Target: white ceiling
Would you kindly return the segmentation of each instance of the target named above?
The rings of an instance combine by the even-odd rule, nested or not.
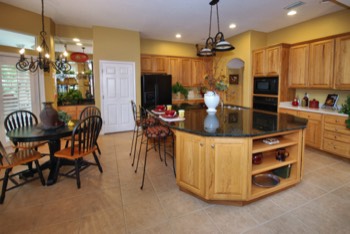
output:
[[[210,0],[105,0],[45,0],[45,16],[50,17],[57,24],[85,27],[100,26],[131,30],[140,32],[142,38],[181,42],[196,44],[204,44],[208,34],[209,26]],[[297,1],[295,0],[221,0],[219,3],[220,28],[226,38],[239,34],[248,30],[254,30],[264,32],[269,32],[344,9],[345,8],[330,1],[326,3],[320,3],[325,0],[303,0],[305,4],[297,8],[298,14],[290,17],[286,15],[287,11],[283,8]],[[26,10],[41,14],[41,0],[0,0],[0,2],[6,3]],[[215,8],[213,8],[213,14],[212,35],[217,33],[216,18]],[[230,23],[234,23],[238,26],[234,29],[228,29]],[[175,37],[176,32],[182,34],[182,39],[176,39]],[[339,0],[343,3],[350,6],[350,0]]]

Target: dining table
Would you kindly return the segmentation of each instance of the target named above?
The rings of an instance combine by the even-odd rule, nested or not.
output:
[[[49,129],[45,129],[41,123],[38,124],[31,126],[26,126],[15,129],[7,132],[6,135],[15,145],[19,142],[47,141],[48,141],[49,151],[50,160],[42,164],[41,167],[43,169],[49,169],[50,171],[47,180],[46,185],[48,186],[52,185],[56,183],[55,172],[56,165],[58,160],[54,157],[55,152],[59,151],[61,148],[61,138],[66,137],[72,135],[72,133],[76,123],[72,126],[66,125],[59,126]]]

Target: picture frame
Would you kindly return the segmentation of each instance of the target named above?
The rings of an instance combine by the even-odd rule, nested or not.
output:
[[[237,84],[238,86],[239,82],[239,75],[237,74],[233,74],[229,75],[229,84]]]
[[[337,101],[339,97],[339,95],[337,94],[328,94],[324,104],[325,107],[332,107],[332,108],[336,107]]]

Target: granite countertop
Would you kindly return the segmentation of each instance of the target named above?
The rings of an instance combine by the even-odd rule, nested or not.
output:
[[[202,136],[229,137],[249,137],[275,133],[280,132],[305,128],[308,120],[285,114],[279,114],[275,113],[269,114],[253,110],[249,108],[239,107],[226,105],[222,108],[218,107],[216,113],[208,114],[202,105],[187,105],[180,108],[185,109],[185,120],[177,122],[163,122],[175,130],[183,131]],[[181,107],[175,105],[172,108],[176,110]]]
[[[347,117],[349,115],[340,113],[337,111],[339,110],[321,108],[313,108],[298,106],[292,106],[291,102],[281,102],[279,106],[279,108],[284,108],[294,110],[298,110],[307,112],[311,112],[315,113],[324,114],[334,115]]]

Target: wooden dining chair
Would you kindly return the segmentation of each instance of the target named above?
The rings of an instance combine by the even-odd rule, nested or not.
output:
[[[81,112],[79,118],[79,120],[85,119],[87,117],[95,115],[100,116],[101,116],[101,111],[95,106],[86,106]],[[66,144],[65,147],[67,148],[71,139],[70,137],[65,137],[64,140],[66,140]],[[96,143],[97,149],[99,154],[101,155],[101,151],[97,142]]]
[[[0,170],[5,170],[4,177],[0,179],[0,181],[3,181],[1,194],[0,199],[0,204],[3,204],[5,197],[5,192],[23,185],[36,179],[39,177],[43,186],[45,185],[45,181],[38,161],[41,157],[40,153],[33,149],[29,149],[19,150],[16,152],[10,153],[8,154],[0,140]],[[30,162],[35,162],[36,167],[39,176],[28,179],[16,179],[16,177],[20,175],[23,171],[18,171],[15,173],[11,173],[14,168],[23,164],[32,163]],[[14,184],[10,187],[8,187],[8,179]]]
[[[33,126],[38,124],[38,120],[34,113],[31,112],[26,110],[19,110],[12,112],[5,117],[4,123],[5,129],[7,132],[15,129],[27,126]],[[43,145],[47,143],[47,141],[33,141],[31,142],[13,142],[17,152],[19,148],[20,149],[33,149],[31,148],[37,149],[38,147]]]
[[[78,122],[73,130],[70,141],[71,143],[70,147],[68,147],[56,152],[54,155],[57,159],[55,174],[55,178],[57,179],[58,175],[66,176],[72,178],[76,178],[77,184],[78,190],[81,186],[80,177],[80,172],[88,167],[88,166],[93,165],[97,166],[100,172],[103,173],[102,167],[99,161],[95,151],[97,150],[97,140],[102,127],[102,117],[95,115],[86,118]],[[63,174],[59,174],[59,172],[61,160],[67,160],[74,161],[75,168]],[[84,157],[89,155],[93,154],[94,159],[95,163],[83,160]]]

